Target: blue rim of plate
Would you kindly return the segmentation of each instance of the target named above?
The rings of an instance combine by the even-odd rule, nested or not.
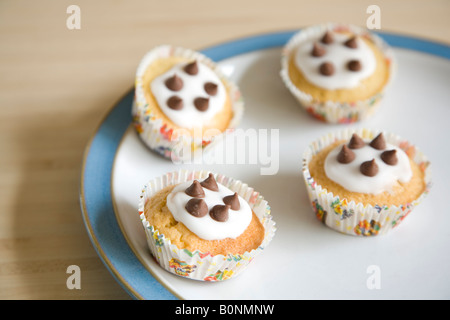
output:
[[[112,197],[111,183],[112,173],[115,155],[125,132],[131,123],[131,106],[134,94],[132,88],[107,113],[90,140],[85,150],[82,167],[80,191],[80,204],[84,222],[91,241],[101,260],[113,276],[130,296],[135,299],[170,300],[178,299],[175,293],[171,292],[162,284],[156,280],[136,256],[130,247],[116,219]],[[263,34],[243,38],[206,48],[200,51],[216,62],[239,55],[255,51],[284,46],[288,41],[298,30]],[[444,58],[450,59],[450,45],[409,36],[382,32],[375,32],[392,47],[414,50]]]

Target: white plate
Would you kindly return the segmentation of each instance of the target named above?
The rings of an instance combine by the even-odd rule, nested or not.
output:
[[[260,167],[267,167],[260,162],[256,165],[241,164],[211,165],[176,165],[147,149],[139,139],[131,125],[116,137],[117,148],[109,152],[114,155],[111,170],[111,196],[117,222],[129,247],[121,250],[129,250],[137,259],[123,257],[120,252],[108,253],[109,246],[114,247],[115,236],[107,234],[114,232],[101,227],[102,221],[89,208],[86,187],[82,188],[82,205],[88,230],[95,246],[104,262],[124,287],[135,297],[141,299],[239,299],[385,299],[450,298],[450,257],[447,252],[450,241],[450,217],[445,206],[450,176],[450,144],[447,140],[450,115],[450,76],[449,47],[438,45],[439,52],[430,47],[437,44],[400,36],[386,35],[394,50],[399,66],[397,75],[376,115],[364,122],[348,125],[330,125],[315,120],[299,107],[279,78],[281,48],[277,46],[269,49],[250,50],[219,62],[220,67],[239,85],[245,100],[245,115],[240,127],[244,129],[279,129],[279,169],[276,175],[260,175]],[[193,168],[210,170],[244,181],[261,193],[271,206],[273,217],[277,224],[277,233],[268,248],[252,262],[246,271],[237,278],[218,283],[192,281],[169,273],[159,267],[150,255],[137,210],[139,196],[143,186],[150,179],[182,168]],[[301,173],[302,154],[311,141],[329,132],[334,132],[349,126],[380,129],[395,133],[415,144],[431,160],[434,184],[429,195],[398,228],[383,236],[368,238],[355,237],[338,233],[326,227],[316,219],[309,203]],[[414,44],[425,44],[427,49],[412,50]],[[85,168],[83,177],[85,186],[90,181]],[[145,282],[146,273],[159,282]],[[373,277],[378,277],[377,287],[373,288]],[[92,196],[92,205],[101,200]],[[403,48],[396,47],[395,41],[400,41]],[[85,167],[90,163],[88,151]],[[283,33],[283,41],[289,37]]]

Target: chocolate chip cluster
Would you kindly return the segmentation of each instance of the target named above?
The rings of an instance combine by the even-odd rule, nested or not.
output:
[[[224,204],[216,205],[209,210],[207,204],[203,199],[205,195],[203,188],[217,192],[219,189],[213,174],[211,172],[206,179],[201,182],[194,180],[192,184],[185,191],[185,193],[193,198],[188,201],[185,207],[188,213],[196,217],[204,217],[209,212],[211,218],[219,222],[227,222],[229,214],[228,209],[237,210],[241,209],[237,193],[227,196],[222,199]]]
[[[351,162],[355,159],[355,155],[352,149],[359,149],[367,145],[357,134],[353,134],[348,144],[344,144],[341,149],[337,156],[337,161],[343,164],[347,164]],[[372,177],[378,174],[379,168],[374,157],[374,159],[363,162],[360,166],[360,171],[363,175]],[[379,158],[385,163],[393,166],[397,164],[398,160],[395,149],[391,150],[387,150],[382,152]],[[377,150],[381,151],[386,149],[386,143],[382,132],[369,143],[369,146]]]
[[[320,43],[314,43],[311,53],[312,57],[323,57],[326,53],[326,46],[333,43],[335,41],[333,35],[328,30],[321,39]],[[322,75],[326,76],[330,76],[334,74],[335,70],[334,65],[330,62],[323,62],[319,67],[319,71]],[[346,64],[349,71],[356,72],[362,70],[362,63],[358,60],[351,60]],[[349,39],[342,44],[351,49],[357,49],[358,45],[356,36],[354,36]]]
[[[166,87],[170,90],[176,92],[182,89],[184,84],[182,79],[178,76],[175,73],[172,77],[168,78],[165,82]],[[176,95],[172,95],[167,101],[168,107],[174,110],[180,110],[184,107],[183,99]],[[207,110],[209,106],[209,98],[197,97],[193,102],[196,109],[203,112]],[[189,75],[194,76],[198,74],[199,70],[197,61],[192,61],[194,62],[189,63],[184,67],[183,71]],[[218,89],[218,85],[211,82],[206,82],[203,86],[205,92],[210,96],[216,96]]]

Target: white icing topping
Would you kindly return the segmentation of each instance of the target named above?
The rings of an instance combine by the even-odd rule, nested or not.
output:
[[[236,238],[243,233],[250,223],[252,219],[252,211],[248,203],[242,197],[238,196],[240,204],[239,210],[233,210],[229,209],[229,213],[228,220],[224,222],[220,222],[212,219],[209,213],[202,217],[195,217],[188,212],[185,207],[188,201],[193,198],[184,192],[188,187],[192,185],[193,181],[186,181],[176,186],[167,197],[167,206],[176,221],[181,222],[191,231],[201,238],[207,240],[221,240],[227,238]],[[217,183],[219,191],[213,191],[203,188],[205,195],[204,199],[210,211],[216,205],[224,205],[223,198],[235,193],[220,183]]]
[[[310,82],[319,87],[331,90],[340,89],[347,89],[356,87],[364,79],[372,75],[376,67],[376,61],[374,53],[368,45],[363,40],[358,37],[356,38],[357,44],[357,48],[349,48],[343,44],[353,36],[341,33],[332,33],[334,39],[333,43],[327,44],[320,42],[323,34],[305,41],[301,43],[296,52],[294,61],[296,65]],[[331,76],[324,76],[319,71],[319,66],[325,62],[330,62],[334,65],[335,71]],[[326,53],[320,57],[314,57],[311,53],[315,42],[325,49]],[[350,71],[347,66],[350,60],[359,60],[362,66],[361,71]]]
[[[195,127],[201,127],[205,125],[223,108],[226,98],[226,91],[222,82],[213,70],[201,62],[197,62],[199,72],[195,75],[189,75],[183,69],[189,63],[179,63],[163,74],[155,78],[150,84],[150,88],[161,109],[167,116],[171,120],[177,125],[181,127],[191,129]],[[168,88],[165,83],[167,79],[171,78],[175,73],[183,82],[183,86],[181,90],[177,91],[173,91]],[[179,96],[183,101],[184,107],[180,110],[175,110],[168,107],[167,103],[168,99],[173,96]],[[200,97],[205,98],[209,98],[209,108],[205,111],[201,111],[197,110],[194,104],[194,100]],[[212,97],[205,91],[204,86],[207,82],[211,82],[217,85],[217,93]]]
[[[378,194],[386,191],[391,192],[393,187],[397,182],[406,183],[411,179],[412,175],[409,159],[404,151],[390,144],[386,143],[386,148],[383,150],[378,150],[373,148],[367,144],[363,147],[359,149],[351,149],[355,155],[355,159],[346,165],[338,162],[337,157],[342,148],[343,144],[339,145],[330,152],[327,157],[324,164],[327,177],[339,184],[346,189],[353,192],[372,194]],[[378,173],[372,177],[366,176],[360,172],[360,166],[363,162],[372,160],[374,158],[379,169]],[[387,165],[381,158],[381,154],[385,151],[392,150],[395,149],[398,160],[397,165]]]

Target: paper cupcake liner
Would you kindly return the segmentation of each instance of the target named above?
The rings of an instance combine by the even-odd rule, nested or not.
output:
[[[282,51],[280,76],[285,85],[303,108],[314,117],[324,122],[333,123],[351,123],[364,120],[368,118],[375,113],[378,108],[386,90],[393,79],[396,69],[396,64],[392,51],[385,41],[376,35],[362,28],[356,26],[344,24],[329,23],[327,24],[314,26],[303,29],[294,35],[285,46]],[[319,101],[308,94],[302,91],[291,81],[288,70],[289,58],[298,45],[305,40],[323,33],[327,30],[338,31],[349,31],[362,37],[372,40],[378,48],[382,51],[389,66],[389,79],[381,91],[366,99],[346,102],[323,101]]]
[[[358,134],[361,138],[371,140],[381,132],[364,129],[355,130],[349,129],[338,133],[325,136],[312,143],[303,155],[303,165],[302,169],[306,187],[312,208],[317,218],[327,226],[339,232],[351,235],[364,236],[374,236],[384,234],[390,230],[398,226],[403,220],[415,207],[421,203],[431,187],[431,169],[430,164],[424,154],[419,151],[416,147],[405,140],[391,133],[382,132],[387,142],[404,150],[413,161],[418,164],[420,169],[424,172],[425,188],[424,192],[414,201],[397,206],[393,205],[378,204],[374,206],[352,201],[350,202],[345,199],[340,199],[339,195],[335,195],[331,192],[328,192],[324,186],[318,185],[310,173],[308,166],[312,157],[328,146],[337,141],[342,140],[349,140],[354,132]]]
[[[137,69],[135,84],[135,94],[132,109],[133,124],[143,142],[150,148],[166,158],[170,158],[180,161],[186,161],[192,159],[191,155],[207,146],[211,148],[216,138],[224,135],[228,131],[233,129],[238,125],[242,118],[244,110],[244,103],[239,88],[225,76],[214,62],[204,55],[198,52],[184,48],[167,45],[161,45],[153,49],[146,54],[141,61]],[[173,129],[168,126],[161,118],[156,117],[149,106],[145,97],[143,85],[143,77],[147,69],[155,60],[169,57],[180,57],[189,60],[196,60],[210,67],[227,87],[229,96],[232,104],[233,116],[227,130],[209,139],[201,137],[184,136],[173,139]],[[185,159],[179,151],[186,146],[190,147],[191,151],[189,158]]]
[[[240,274],[248,266],[250,262],[264,250],[271,241],[276,230],[274,222],[270,213],[270,207],[267,202],[261,195],[252,188],[242,182],[219,174],[215,174],[216,181],[222,184],[238,194],[246,200],[265,228],[265,235],[262,243],[258,248],[243,254],[213,255],[207,252],[196,251],[192,252],[186,249],[180,249],[162,234],[147,222],[144,213],[145,205],[150,198],[157,192],[170,185],[175,185],[187,181],[198,180],[202,180],[208,177],[209,171],[194,171],[182,170],[175,172],[169,173],[161,177],[153,179],[146,184],[142,191],[139,203],[139,214],[146,233],[147,240],[151,253],[162,268],[176,275],[191,279],[205,281],[223,281],[234,277]]]

